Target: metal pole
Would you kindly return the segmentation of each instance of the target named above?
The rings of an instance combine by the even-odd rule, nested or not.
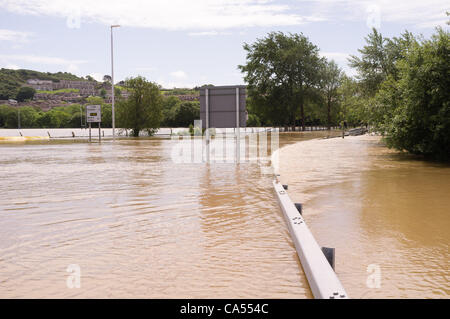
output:
[[[99,121],[98,125],[99,133],[99,142],[101,142],[101,124]]]
[[[21,129],[20,120],[20,108],[18,108],[18,129],[20,130]]]
[[[83,114],[82,110],[82,106],[80,104],[80,116],[81,114],[80,121],[80,129],[82,129],[83,125],[83,116],[82,112]]]
[[[241,162],[240,161],[240,124],[239,120],[240,104],[239,98],[240,92],[238,86],[236,89],[236,134],[236,153],[237,163]]]
[[[113,47],[113,28],[116,27],[120,27],[120,25],[111,25],[111,74],[111,83],[112,89],[111,87],[112,93],[111,91],[112,101],[112,125],[113,141],[115,138],[115,109],[114,80],[114,66]]]
[[[115,137],[115,111],[114,84],[114,68],[113,49],[113,26],[111,26],[111,77],[112,93],[111,91],[112,99],[112,125],[113,141]]]
[[[91,122],[89,122],[89,142],[91,142]]]
[[[210,144],[209,129],[209,89],[207,88],[205,89],[206,111],[206,122],[205,126],[206,130],[206,160],[209,164],[210,156],[210,147],[209,142]]]

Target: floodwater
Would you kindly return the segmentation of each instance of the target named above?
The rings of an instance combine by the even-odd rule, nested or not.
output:
[[[408,155],[389,150],[381,144],[378,137],[367,136],[314,140],[287,146],[280,151],[280,172],[282,182],[289,184],[289,193],[292,201],[304,203],[304,217],[319,244],[323,246],[336,248],[336,272],[351,298],[450,298],[449,244],[450,240],[450,166],[437,163],[426,162]]]
[[[113,298],[308,298],[312,296],[272,188],[272,177],[257,163],[176,163],[171,160],[172,151],[178,141],[163,139],[121,139],[89,144],[84,141],[55,141],[0,144],[0,297],[5,298]],[[304,217],[320,245],[336,248],[336,272],[352,298],[426,297],[449,298],[448,268],[450,168],[445,166],[415,160],[384,149],[375,138],[312,139],[327,136],[326,132],[304,133],[280,134],[279,171],[282,181],[288,183],[291,199],[304,204]],[[380,288],[368,288],[367,283],[369,264],[380,269]],[[80,288],[68,288],[67,281],[73,274],[66,271],[75,265],[80,269]]]
[[[23,143],[0,143],[0,297],[34,297],[163,298],[238,298],[242,297],[305,298],[312,297],[272,189],[272,175],[263,174],[260,166],[255,163],[228,164],[176,163],[172,161],[172,150],[179,142],[167,139],[122,139],[114,141],[104,140],[101,144],[67,140]],[[72,273],[67,272],[69,265],[79,265],[81,287],[69,289],[66,280]],[[285,134],[281,145],[314,137]]]

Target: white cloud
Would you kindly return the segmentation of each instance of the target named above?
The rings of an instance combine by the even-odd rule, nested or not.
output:
[[[18,55],[12,54],[10,55],[0,54],[0,59],[8,61],[20,61],[33,64],[61,65],[69,68],[70,67],[74,68],[81,64],[88,63],[84,60],[68,60],[63,58],[55,57],[40,56],[32,55]]]
[[[180,71],[175,71],[170,73],[171,76],[178,79],[182,79],[187,78],[187,74],[183,71],[179,70]]]
[[[17,65],[15,64],[9,64],[5,66],[7,67],[5,68],[15,70],[17,70],[21,68]]]
[[[446,11],[450,11],[450,6],[448,0],[399,0],[395,1],[389,0],[372,0],[368,1],[352,0],[297,0],[302,6],[308,8],[308,13],[315,17],[331,21],[366,21],[374,17],[369,15],[379,14],[382,29],[384,22],[393,22],[405,24],[405,26],[430,27],[434,27],[440,25],[444,25],[447,20]]]
[[[19,43],[24,43],[28,42],[32,34],[31,32],[27,32],[19,31],[4,29],[0,29],[0,41],[9,41]]]
[[[352,76],[356,75],[356,70],[352,68],[348,65],[348,59],[351,55],[349,53],[341,52],[320,52],[320,56],[327,58],[328,61],[334,60],[338,65],[348,76]]]
[[[303,0],[291,1],[286,5],[273,0],[154,0],[150,1],[142,0],[74,0],[70,1],[50,0],[0,0],[0,7],[11,12],[22,14],[62,17],[67,19],[68,27],[73,27],[73,21],[78,28],[85,22],[92,21],[108,25],[117,23],[124,26],[141,27],[170,30],[196,30],[190,36],[220,35],[218,31],[231,28],[254,27],[291,26],[307,23],[326,21],[366,21],[371,13],[366,11],[370,7],[379,7],[381,22],[381,27],[384,21],[395,22],[422,27],[428,27],[445,24],[448,19],[445,13],[450,10],[449,0],[369,0]]]
[[[226,35],[230,35],[233,33],[229,32],[225,32],[209,31],[205,31],[203,32],[191,32],[187,34],[190,36],[209,36]]]
[[[157,69],[153,67],[138,67],[134,69],[138,70],[136,71],[149,72],[154,71]]]
[[[82,23],[86,21],[92,21],[108,25],[117,23],[124,26],[143,27],[171,30],[216,30],[241,27],[266,26],[283,26],[296,25],[306,22],[307,19],[291,11],[289,5],[279,4],[272,0],[194,0],[190,1],[180,0],[155,0],[151,1],[137,0],[130,0],[126,1],[120,0],[74,0],[70,1],[50,0],[0,0],[0,7],[14,13],[63,17],[73,20],[73,11],[78,13]]]
[[[70,60],[62,58],[57,57],[53,57],[30,55],[0,54],[0,66],[10,69],[20,69],[16,62],[20,62],[21,68],[25,68],[38,69],[43,65],[50,65],[57,66],[59,70],[64,69],[68,72],[76,74],[79,70],[79,65],[86,63],[88,61],[80,60]]]
[[[72,63],[70,64],[69,64],[67,68],[67,72],[72,73],[76,73],[78,70],[79,69],[77,65]]]
[[[327,58],[329,60],[333,60],[336,62],[347,62],[348,57],[350,57],[350,54],[341,52],[320,52],[320,55]]]
[[[97,81],[102,82],[103,82],[103,79],[104,75],[100,73],[90,73],[89,75]]]
[[[161,79],[157,79],[159,80],[154,81],[158,84],[162,86],[162,88],[168,89],[177,88],[192,88],[196,86],[196,84],[188,82],[180,81],[168,81]]]

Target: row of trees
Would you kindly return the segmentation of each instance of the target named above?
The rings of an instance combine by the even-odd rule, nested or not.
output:
[[[405,32],[398,37],[390,38],[383,37],[380,33],[375,30],[366,38],[367,44],[360,51],[360,57],[353,56],[350,60],[350,65],[357,69],[357,77],[355,81],[349,81],[344,85],[345,92],[342,106],[348,115],[369,123],[378,131],[384,135],[388,146],[413,153],[446,160],[450,159],[450,45],[449,32],[439,28],[429,39],[415,36],[409,32]]]
[[[292,126],[292,127],[327,123],[328,127],[346,122],[351,125],[370,125],[385,136],[388,146],[418,154],[444,159],[450,159],[450,107],[449,32],[439,28],[430,39],[415,36],[411,33],[406,31],[398,37],[385,38],[375,28],[366,38],[366,45],[359,51],[360,55],[351,57],[348,64],[357,70],[356,78],[347,77],[333,61],[320,57],[318,48],[302,34],[285,34],[280,32],[272,33],[250,45],[245,43],[244,48],[247,52],[247,64],[239,66],[248,84],[248,106],[249,116],[248,125]]]
[[[85,112],[86,112],[84,105],[76,104],[70,104],[72,105],[56,107],[48,111],[43,111],[37,107],[26,106],[18,108],[7,105],[0,105],[0,127],[7,128],[18,128],[20,123],[20,128],[71,128],[80,127],[86,120]],[[87,101],[90,104],[102,104],[102,121],[104,127],[111,127],[111,105],[103,103],[103,99],[96,97],[89,97]]]
[[[200,106],[198,101],[182,101],[174,95],[166,97],[162,94],[158,85],[141,77],[127,79],[123,86],[132,93],[128,99],[117,98],[116,115],[117,126],[132,129],[134,135],[138,136],[139,132],[148,129],[151,134],[159,126],[168,127],[187,127],[200,117]],[[0,105],[0,127],[7,128],[18,128],[20,119],[20,127],[25,128],[71,128],[78,127],[85,122],[85,105],[72,104],[68,106],[56,107],[48,111],[43,111],[36,107],[26,106],[18,108],[7,105]],[[86,104],[102,104],[102,127],[111,127],[112,112],[110,104],[104,103],[103,97],[88,97]]]

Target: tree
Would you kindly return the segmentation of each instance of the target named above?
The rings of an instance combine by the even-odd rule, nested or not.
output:
[[[51,110],[44,113],[43,114],[38,120],[38,125],[39,127],[48,128],[60,128],[69,127],[71,122],[72,118],[71,114],[65,112],[59,108],[55,108]]]
[[[260,127],[261,125],[261,124],[260,120],[256,114],[248,114],[247,126],[250,127]]]
[[[200,119],[200,107],[199,102],[188,101],[184,101],[184,102],[177,104],[173,112],[172,122],[174,127],[188,127],[192,124],[193,125],[195,120]]]
[[[112,81],[112,77],[109,75],[104,75],[103,77],[103,81],[106,82],[107,82],[111,83]]]
[[[95,80],[92,76],[88,75],[87,74],[86,79],[89,81],[95,81]]]
[[[386,141],[389,146],[414,153],[441,159],[450,160],[450,64],[448,58],[450,54],[450,33],[439,28],[437,32],[431,39],[412,44],[404,58],[397,62],[397,66],[399,71],[398,78],[389,77],[382,85],[375,99],[375,105],[383,116],[378,117],[377,126],[386,135]]]
[[[343,76],[341,84],[338,90],[338,92],[340,103],[340,111],[339,120],[341,121],[346,120],[348,124],[356,126],[365,123],[369,122],[368,110],[367,108],[368,104],[365,97],[362,95],[362,91],[358,82],[352,78],[345,76]]]
[[[144,77],[138,76],[139,77],[126,79],[125,87],[130,93],[129,99],[120,99],[117,105],[118,124],[124,128],[132,129],[135,137],[139,136],[140,131],[146,129],[150,133],[159,128],[162,117],[162,96],[160,92],[159,87],[156,83],[148,82]]]
[[[17,111],[16,109],[8,105],[0,105],[0,127],[7,128],[15,128],[18,126],[16,125],[14,126],[16,123],[14,118]],[[13,122],[15,123],[11,123],[11,120],[15,121]]]
[[[19,108],[20,112],[20,123],[21,128],[30,128],[35,127],[37,118],[39,117],[39,113],[35,108],[28,106],[23,107]]]
[[[168,96],[163,98],[163,102],[162,109],[163,119],[161,125],[164,127],[174,127],[174,120],[173,120],[176,107],[180,104],[181,104],[181,100],[178,97],[174,96]]]
[[[349,65],[357,70],[357,77],[365,94],[369,97],[373,97],[378,90],[382,82],[390,75],[396,77],[397,71],[396,62],[405,56],[408,47],[416,40],[410,32],[406,31],[398,38],[389,39],[384,37],[374,27],[371,32],[365,39],[367,43],[363,48],[358,50],[361,54],[361,58],[353,55],[349,58]]]
[[[35,95],[36,91],[34,88],[28,87],[21,87],[18,92],[16,97],[17,101],[22,102],[24,101],[33,99],[34,95]]]
[[[335,62],[331,61],[332,62],[325,62],[322,66],[321,74],[320,79],[320,88],[324,95],[327,107],[327,121],[328,131],[331,127],[331,113],[333,104],[335,104],[338,98],[338,89],[341,83],[342,79],[342,72]]]
[[[294,127],[298,111],[300,111],[301,126],[304,131],[305,121],[304,107],[310,90],[318,84],[320,64],[323,60],[319,56],[317,47],[313,44],[302,34],[291,34],[287,35],[281,32],[272,32],[262,39],[258,39],[254,44],[244,44],[244,48],[247,52],[246,65],[238,66],[245,75],[245,80],[248,84],[248,92],[259,113],[269,116],[275,124],[286,125],[290,124]]]

